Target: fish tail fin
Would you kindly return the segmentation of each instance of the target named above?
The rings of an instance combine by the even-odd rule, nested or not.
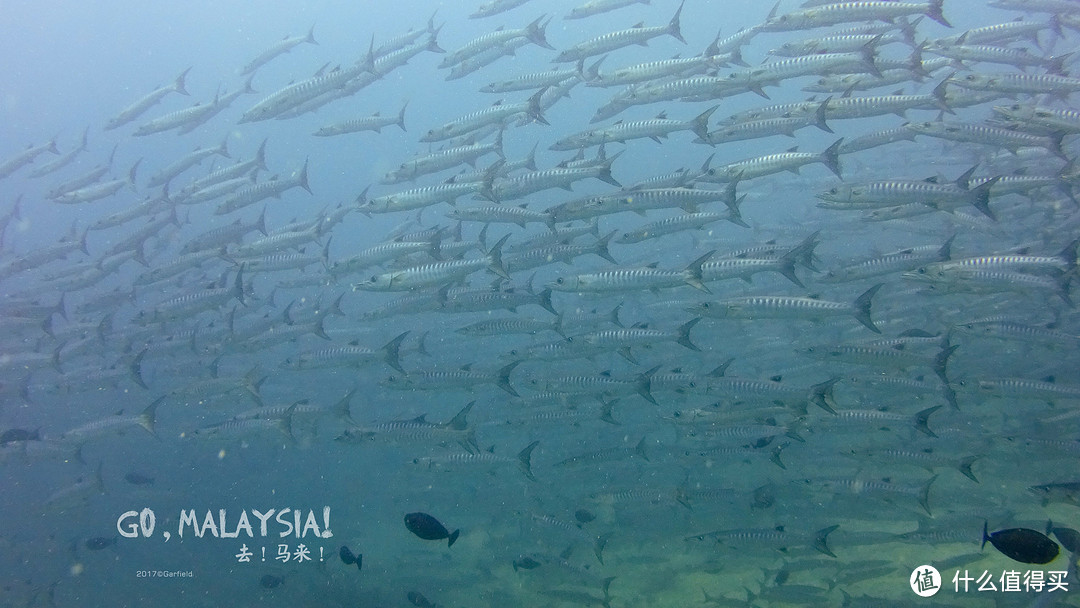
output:
[[[935,357],[933,365],[933,369],[935,373],[942,381],[944,385],[948,386],[950,382],[947,376],[947,364],[948,360],[958,347],[958,345],[944,346]]]
[[[406,373],[400,364],[400,347],[403,341],[409,332],[407,331],[398,335],[381,348],[384,354],[384,361],[392,368],[402,373]]]
[[[684,270],[684,281],[689,285],[697,289],[706,293],[711,293],[709,289],[704,285],[702,275],[702,266],[716,251],[712,250],[690,263]]]
[[[741,204],[745,199],[747,195],[743,195],[738,197],[733,201],[727,204],[729,211],[728,217],[726,219],[730,222],[738,226],[746,228],[750,228],[749,224],[746,223],[741,214],[740,208]]]
[[[991,539],[988,533],[988,521],[984,519],[984,526],[982,534],[982,540],[980,548],[980,551],[983,550],[987,541]]]
[[[617,425],[621,424],[613,417],[613,407],[618,401],[618,399],[614,399],[610,401],[602,402],[602,406],[600,420],[613,425]]]
[[[639,375],[636,384],[637,393],[654,405],[659,405],[651,393],[651,378],[654,373],[659,370],[660,366],[657,366]],[[639,446],[644,445],[639,443]]]
[[[300,171],[297,180],[297,185],[298,185],[310,193],[312,193],[308,181],[308,159],[305,159],[305,162]]]
[[[698,346],[691,341],[690,335],[690,331],[702,318],[698,317],[692,319],[678,328],[678,336],[677,343],[691,350],[700,352],[702,350]]]
[[[839,378],[832,378],[824,382],[810,387],[810,394],[808,398],[808,402],[813,404],[832,414],[836,415],[834,396],[834,386],[838,383]]]
[[[865,71],[874,76],[879,78],[883,75],[876,64],[877,46],[880,42],[882,35],[878,35],[862,46],[859,50],[861,57],[860,61]]]
[[[516,455],[522,471],[527,478],[532,481],[537,481],[531,470],[531,455],[536,446],[539,444],[539,441],[533,441]]]
[[[148,351],[148,347],[146,347],[136,356],[128,367],[131,377],[135,382],[138,385],[144,389],[149,389],[142,376],[142,361]]]
[[[460,529],[454,531],[449,535],[448,540],[448,548],[452,546],[457,540],[460,534]]]
[[[716,105],[703,112],[692,120],[690,125],[690,129],[694,134],[703,139],[707,139],[708,133],[708,126],[710,117],[720,106]]]
[[[559,316],[558,312],[554,307],[552,301],[552,291],[550,288],[546,288],[538,294],[538,304],[546,310],[554,315]]]
[[[973,455],[962,459],[958,464],[957,468],[963,475],[976,483],[980,482],[973,473],[972,468],[973,463],[981,457],[977,455]]]
[[[511,278],[503,263],[501,250],[503,245],[510,235],[506,235],[501,239],[489,250],[488,255],[489,261],[488,268],[497,275],[508,280]]]
[[[526,111],[530,119],[545,125],[551,124],[543,117],[543,108],[540,102],[543,95],[550,87],[550,85],[538,91],[527,100],[527,109]]]
[[[155,437],[158,437],[155,428],[157,407],[165,400],[165,395],[153,401],[138,417],[137,423]]]
[[[926,513],[932,517],[932,514],[929,505],[929,494],[931,486],[938,476],[934,475],[924,484],[920,491],[919,500],[919,504],[926,512]]]
[[[606,159],[602,165],[600,165],[598,174],[596,177],[600,180],[619,188],[623,187],[621,183],[614,179],[611,172],[612,163],[623,153],[621,152]]]
[[[635,446],[634,454],[640,457],[647,462],[649,462],[645,448],[646,442],[646,438],[643,436]]]
[[[994,176],[969,192],[970,199],[970,203],[977,209],[992,220],[997,222],[997,217],[989,206],[990,190],[1001,178],[1001,176]]]
[[[914,418],[915,426],[916,430],[925,434],[930,437],[936,438],[938,436],[929,428],[928,423],[929,417],[934,413],[941,409],[943,406],[938,405],[919,411]]]
[[[349,427],[353,427],[358,426],[351,415],[351,401],[357,389],[354,385],[348,392],[333,408],[333,413],[336,418],[344,423]]]
[[[448,422],[442,425],[444,428],[448,428],[454,430],[463,431],[468,429],[467,415],[475,405],[476,401],[472,401],[467,404]]]
[[[603,559],[602,554],[610,535],[600,535],[595,540],[593,549],[599,563],[603,565]],[[605,581],[604,587],[605,605],[609,596],[608,592],[608,588],[610,584],[610,579]]]
[[[246,306],[246,303],[244,297],[244,287],[243,278],[244,264],[241,263],[234,282],[233,295],[238,299],[240,303]]]
[[[519,393],[514,389],[510,381],[510,376],[512,372],[521,362],[520,359],[519,361],[515,361],[506,366],[505,366],[498,371],[498,386],[515,397],[520,397]]]
[[[840,138],[820,154],[820,159],[823,164],[838,177],[843,179],[839,162],[839,150],[845,138]]]
[[[813,542],[813,548],[828,556],[835,558],[837,557],[829,547],[827,543],[828,536],[840,526],[834,525],[829,527],[821,529],[815,533],[815,538]]]
[[[944,16],[942,10],[943,0],[929,0],[929,4],[925,13],[928,17],[949,28],[953,27]]]
[[[441,48],[437,41],[437,36],[438,30],[434,30],[436,31],[432,32],[426,46],[425,45],[425,50],[432,52],[439,53],[446,53],[445,49]]]
[[[304,42],[312,44],[319,45],[314,36],[314,23],[310,28],[305,38]]]
[[[404,118],[406,109],[408,105],[407,101],[402,107],[398,115],[397,120],[395,124],[404,132],[408,132],[407,131]]]
[[[884,284],[880,283],[875,285],[859,296],[855,301],[853,305],[855,318],[866,327],[875,333],[881,333],[874,323],[871,317],[871,306],[873,297]]]
[[[181,72],[174,82],[173,89],[177,92],[183,95],[189,95],[189,93],[186,89],[185,80],[188,72],[193,68],[189,67]]]
[[[555,50],[546,39],[546,27],[551,21],[550,17],[546,22],[541,23],[546,15],[542,15],[528,25],[526,29],[526,36],[528,40],[541,47],[550,50]]]
[[[685,0],[680,5],[670,21],[666,29],[666,33],[670,35],[686,45],[686,42],[681,32],[680,20],[681,14]]]

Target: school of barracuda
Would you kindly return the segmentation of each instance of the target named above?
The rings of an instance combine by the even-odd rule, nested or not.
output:
[[[235,564],[229,544],[190,546],[174,559],[215,565],[192,584],[292,605],[627,606],[920,605],[905,584],[915,566],[1003,570],[1008,558],[978,548],[981,527],[1080,525],[1080,321],[1075,308],[1080,206],[1077,185],[1080,1],[988,0],[976,17],[994,20],[964,31],[951,27],[950,0],[782,4],[749,29],[726,29],[721,2],[597,0],[555,15],[538,0],[493,0],[474,12],[448,5],[404,33],[378,32],[360,57],[319,57],[315,30],[294,32],[239,68],[233,81],[193,88],[200,65],[89,126],[78,142],[64,137],[29,146],[0,164],[3,194],[1,286],[4,513],[36,525],[2,531],[7,605],[85,604],[105,565],[77,579],[67,569],[98,558],[67,545],[86,536],[113,536],[115,515],[135,505],[169,509],[271,497],[333,505],[335,539],[364,553],[362,573],[335,562],[289,570]],[[356,188],[353,201],[320,199],[319,148],[343,137],[369,148],[392,137],[416,151]],[[125,168],[108,156],[130,140],[194,132],[202,145],[182,158],[145,157]],[[400,79],[430,79],[437,94],[362,114],[364,94]],[[274,125],[314,118],[307,162],[277,163]],[[453,548],[413,539],[399,521],[412,510],[432,513],[462,533]],[[74,219],[69,234],[53,244],[21,240],[19,226],[46,211]],[[287,84],[260,78],[260,69],[286,53],[306,55],[325,68]],[[480,91],[501,100],[446,122],[425,116],[447,96]],[[934,605],[1073,605],[1034,595],[942,595]],[[123,539],[102,552],[128,567],[168,551]],[[491,33],[468,41],[452,33],[467,17],[489,19]],[[683,39],[687,20],[715,21],[716,40]],[[515,72],[516,56],[550,58],[551,70]],[[216,605],[199,592],[182,600],[157,596],[152,605]],[[593,36],[549,26],[584,18]],[[649,15],[646,22],[618,30],[629,9]],[[631,47],[649,49],[649,62],[622,60]]]

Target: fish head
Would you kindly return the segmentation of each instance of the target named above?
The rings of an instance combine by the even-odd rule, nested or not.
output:
[[[560,276],[546,286],[556,291],[572,291],[579,288],[581,286],[581,282],[577,276]]]

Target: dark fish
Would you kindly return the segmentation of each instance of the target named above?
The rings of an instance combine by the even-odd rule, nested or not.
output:
[[[522,556],[512,562],[512,566],[516,572],[520,569],[529,570],[534,569],[542,565],[541,563],[528,556]]]
[[[431,602],[419,592],[412,591],[407,594],[407,597],[411,604],[420,608],[435,608],[438,606]]]
[[[404,519],[407,529],[415,535],[422,539],[429,540],[440,540],[444,538],[448,538],[448,547],[452,546],[459,536],[460,530],[456,530],[451,533],[435,518],[427,514],[419,512],[407,514]]]
[[[575,518],[578,522],[583,524],[588,523],[595,520],[595,515],[589,511],[585,509],[578,509],[574,514]]]
[[[84,545],[88,550],[95,551],[102,550],[110,546],[115,545],[117,541],[116,537],[95,537],[85,540]]]
[[[125,475],[124,479],[129,483],[135,485],[152,485],[156,479],[153,478],[134,471]]]
[[[272,589],[280,586],[283,582],[283,578],[277,576],[271,575],[264,575],[260,580],[261,586],[268,589]]]
[[[0,446],[6,445],[10,443],[29,441],[41,441],[39,430],[30,431],[23,429],[13,429],[5,430],[0,436]]]
[[[1052,521],[1048,521],[1047,526],[1047,534],[1053,534],[1064,548],[1072,553],[1080,553],[1080,531],[1070,528],[1054,526]]]
[[[342,561],[347,565],[356,564],[358,570],[362,569],[362,554],[354,555],[348,547],[343,545],[339,551],[339,555]]]
[[[1003,554],[1016,561],[1024,563],[1045,564],[1056,558],[1060,550],[1058,544],[1045,535],[1035,530],[1023,528],[1014,528],[997,531],[988,535],[987,522],[984,522],[983,540],[982,547],[988,541]]]

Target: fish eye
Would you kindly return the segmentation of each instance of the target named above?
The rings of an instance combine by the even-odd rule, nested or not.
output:
[[[419,458],[415,458],[412,460],[413,464],[419,464]]]
[[[560,278],[557,278],[555,282],[560,285],[564,284],[564,280],[561,276]]]
[[[827,192],[830,194],[837,194],[839,193],[839,189],[837,187],[833,187]]]
[[[926,273],[926,269],[924,268],[920,268],[916,271],[920,274],[924,274]]]
[[[387,381],[390,382],[394,382],[396,381],[396,377],[393,375],[387,377]]]
[[[710,307],[710,303],[706,302],[704,302],[700,305],[702,309],[709,309]]]

